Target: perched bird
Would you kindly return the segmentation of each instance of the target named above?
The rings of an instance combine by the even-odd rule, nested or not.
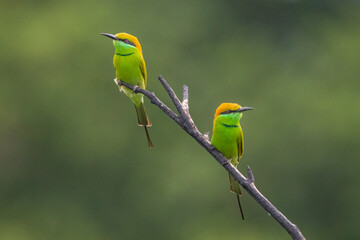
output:
[[[140,43],[136,37],[127,33],[119,33],[115,35],[104,33],[100,34],[112,39],[115,48],[115,52],[113,60],[113,63],[116,70],[116,78],[115,80],[119,81],[119,80],[139,87],[145,89],[147,81],[147,75],[145,63],[142,52],[142,49]],[[119,90],[125,93],[131,100],[134,103],[137,115],[138,123],[139,126],[144,126],[147,138],[149,148],[153,147],[147,128],[152,125],[146,113],[144,103],[144,99],[142,94],[136,94],[129,89],[124,86],[120,86]]]
[[[212,145],[218,150],[230,161],[233,166],[237,167],[244,150],[244,142],[243,133],[242,129],[240,125],[240,120],[242,116],[242,112],[250,110],[254,110],[254,108],[248,107],[242,107],[235,103],[222,103],[217,109],[214,117],[213,128],[213,133],[211,141]],[[230,182],[230,190],[236,194],[243,221],[244,219],[244,215],[242,210],[239,196],[241,196],[240,184],[229,174]]]

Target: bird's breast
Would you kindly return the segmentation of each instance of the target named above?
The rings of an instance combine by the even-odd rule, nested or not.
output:
[[[238,155],[239,148],[238,143],[241,133],[241,129],[240,127],[224,126],[224,125],[220,123],[221,124],[216,124],[216,125],[213,130],[212,144],[227,158],[231,158],[239,156]]]
[[[121,80],[134,85],[138,85],[139,83],[144,81],[142,73],[140,67],[141,62],[141,58],[138,57],[137,54],[127,55],[129,56],[123,56],[115,54],[114,57],[114,66],[116,70],[116,77]]]

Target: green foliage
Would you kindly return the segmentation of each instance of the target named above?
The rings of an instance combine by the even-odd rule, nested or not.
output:
[[[100,32],[128,32],[138,37],[142,45],[148,72],[148,89],[155,92],[166,103],[171,103],[157,79],[157,74],[162,74],[180,95],[182,84],[188,84],[190,91],[190,111],[201,132],[211,131],[213,115],[220,102],[235,102],[258,109],[242,118],[246,149],[238,168],[244,173],[246,165],[251,164],[259,190],[296,224],[309,239],[359,239],[360,234],[358,230],[360,210],[359,177],[360,102],[359,59],[360,45],[359,4],[355,2],[265,1],[156,1],[139,2],[125,1],[64,1],[14,2],[1,3],[0,20],[2,30],[0,64],[0,239],[14,240],[69,239],[239,239],[290,239],[287,234],[246,192],[243,199],[246,221],[242,222],[234,196],[228,191],[228,174],[197,144],[159,110],[147,102],[147,110],[153,125],[150,131],[155,148],[148,150],[142,128],[137,127],[135,111],[130,101],[118,91],[113,82],[115,74],[112,64],[113,46]],[[140,142],[140,148],[133,148],[135,142]]]

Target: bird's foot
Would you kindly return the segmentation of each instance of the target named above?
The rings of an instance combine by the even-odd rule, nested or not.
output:
[[[220,165],[224,166],[228,164],[231,164],[231,161],[228,159]]]

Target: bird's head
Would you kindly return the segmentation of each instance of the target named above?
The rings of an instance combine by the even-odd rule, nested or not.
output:
[[[216,121],[220,121],[220,122],[225,124],[232,125],[238,124],[242,116],[242,112],[244,112],[250,110],[254,110],[254,108],[248,107],[242,107],[239,105],[235,103],[222,103],[217,109],[215,113],[214,119],[214,123]]]
[[[140,43],[136,37],[130,34],[126,33],[118,33],[114,35],[106,33],[101,33],[101,35],[103,35],[112,39],[113,39],[113,43],[115,48],[115,54],[126,56],[126,55],[130,55],[136,52],[137,50],[142,56],[142,49]]]

